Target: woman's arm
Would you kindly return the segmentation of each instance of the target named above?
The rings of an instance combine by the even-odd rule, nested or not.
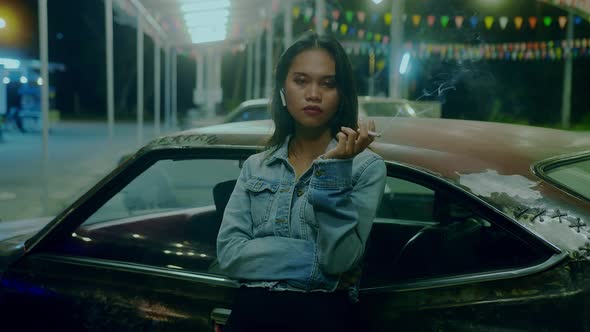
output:
[[[226,207],[217,240],[217,257],[220,266],[230,277],[238,279],[271,281],[276,280],[295,280],[306,283],[311,279],[316,259],[316,245],[311,241],[282,237],[271,236],[260,238],[254,238],[249,196],[244,184],[250,176],[250,163],[252,162],[249,158],[245,163],[235,188]]]
[[[311,180],[308,199],[314,210],[319,226],[318,252],[320,268],[327,274],[338,274],[350,270],[362,257],[377,209],[381,201],[386,181],[386,168],[382,159],[374,157],[367,161],[365,165],[361,166],[361,173],[353,188],[352,183],[352,159],[321,159],[314,163],[314,174]]]

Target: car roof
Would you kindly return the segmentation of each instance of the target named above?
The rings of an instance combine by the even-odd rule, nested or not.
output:
[[[453,178],[455,173],[484,171],[489,168],[505,174],[528,174],[531,164],[551,157],[590,149],[590,135],[586,134],[555,129],[499,123],[463,120],[422,118],[369,117],[377,123],[377,131],[382,133],[382,137],[378,138],[372,145],[373,150],[388,160],[405,163],[426,169],[443,176]],[[197,140],[192,142],[187,138],[200,137],[203,141],[205,136],[209,137],[208,143],[217,145],[263,146],[274,130],[271,119],[223,124],[193,129],[169,135],[154,141],[148,148],[156,148],[162,144],[168,147],[175,145],[171,138],[177,137],[177,146],[200,145],[204,143]],[[179,136],[185,137],[185,140],[178,140]]]

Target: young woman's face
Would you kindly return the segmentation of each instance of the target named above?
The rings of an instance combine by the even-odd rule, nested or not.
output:
[[[295,57],[287,74],[284,87],[287,106],[288,111],[294,119],[296,123],[299,127],[312,129],[327,129],[329,121],[338,110],[339,100],[338,90],[336,84],[335,77],[336,73],[334,60],[328,52],[322,49],[311,49],[302,52]]]

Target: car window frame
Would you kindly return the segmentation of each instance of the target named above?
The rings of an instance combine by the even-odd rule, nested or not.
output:
[[[56,262],[77,265],[91,266],[99,268],[136,273],[145,273],[207,284],[232,288],[236,288],[240,285],[234,280],[224,275],[208,273],[203,271],[181,270],[132,262],[98,258],[87,256],[75,256],[51,251],[52,245],[56,242],[62,241],[67,237],[91,215],[129,183],[157,161],[170,158],[175,159],[185,159],[197,156],[209,159],[225,159],[242,160],[253,154],[261,151],[261,147],[255,146],[243,146],[217,145],[219,146],[195,147],[188,148],[179,146],[170,148],[158,148],[150,150],[141,150],[121,164],[53,220],[34,236],[26,242],[24,255],[11,265],[29,261]],[[83,214],[74,212],[86,209]],[[98,196],[98,201],[90,198]]]
[[[387,176],[398,178],[418,184],[435,191],[440,191],[463,202],[472,203],[468,205],[477,207],[476,212],[489,221],[518,237],[527,244],[547,252],[547,259],[538,264],[532,266],[495,271],[490,271],[444,277],[425,278],[418,281],[391,282],[391,284],[367,287],[363,287],[359,290],[364,293],[381,292],[402,292],[443,287],[448,287],[479,282],[515,278],[537,273],[550,268],[567,258],[568,254],[544,239],[538,236],[515,220],[510,218],[495,207],[449,180],[423,170],[399,162],[385,161],[387,168]]]
[[[579,193],[558,181],[554,179],[549,175],[547,173],[556,168],[557,168],[582,161],[586,161],[590,160],[590,151],[585,151],[583,152],[578,152],[570,154],[561,155],[545,159],[533,164],[531,170],[535,175],[552,185],[569,194],[586,202],[590,202],[590,198],[587,197]]]
[[[53,243],[58,242],[68,236],[110,199],[153,164],[162,159],[188,159],[196,157],[201,157],[207,159],[227,159],[240,160],[260,151],[261,147],[251,146],[245,146],[239,147],[218,145],[220,146],[189,147],[172,147],[143,150],[133,156],[120,165],[71,205],[65,209],[34,236],[25,242],[25,253],[40,253],[51,247]]]
[[[165,268],[122,261],[105,260],[89,257],[71,257],[54,253],[48,253],[46,249],[51,248],[54,241],[60,241],[69,235],[91,215],[118,192],[146,169],[159,160],[168,158],[183,159],[197,156],[207,158],[243,159],[259,151],[261,147],[210,146],[185,148],[179,147],[144,150],[128,159],[64,211],[25,244],[25,257],[33,256],[80,262],[83,261],[89,264],[136,270],[156,270],[166,274],[176,274],[180,272]],[[396,162],[386,161],[387,169],[387,176],[392,176],[416,183],[431,189],[454,193],[466,200],[475,200],[482,211],[476,211],[500,226],[500,223],[531,244],[539,246],[554,253],[547,260],[535,266],[501,272],[494,271],[440,278],[425,279],[418,282],[405,282],[360,289],[364,292],[380,291],[405,291],[419,289],[451,286],[461,284],[518,277],[538,272],[557,264],[568,255],[543,239],[538,237],[516,221],[509,218],[492,206],[455,184],[423,170]],[[210,275],[204,272],[187,271],[182,273],[195,277],[195,281],[208,282],[212,280],[230,287],[235,287],[235,281],[222,275]],[[494,218],[486,217],[491,214]]]

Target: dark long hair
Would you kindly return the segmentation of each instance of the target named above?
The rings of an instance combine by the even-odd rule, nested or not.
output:
[[[311,49],[322,49],[328,52],[335,62],[335,77],[339,98],[338,110],[330,121],[329,125],[333,138],[340,131],[340,127],[344,126],[356,129],[358,125],[358,98],[351,65],[349,59],[340,43],[334,38],[327,36],[319,36],[316,32],[308,31],[298,38],[279,58],[274,75],[274,85],[270,105],[270,110],[275,126],[275,130],[267,144],[267,148],[279,148],[288,135],[294,134],[295,128],[295,122],[291,115],[282,105],[279,92],[286,80],[289,69],[295,57],[304,51]]]

